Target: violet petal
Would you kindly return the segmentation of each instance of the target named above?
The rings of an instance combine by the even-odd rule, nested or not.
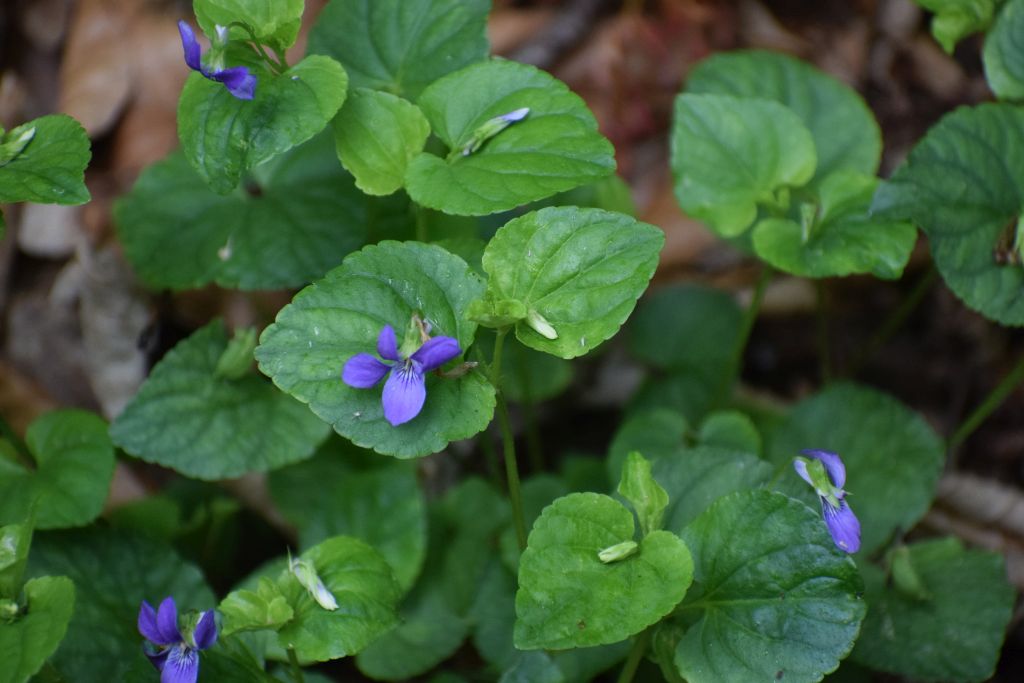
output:
[[[161,683],[196,683],[199,670],[198,652],[185,646],[180,646],[170,649],[161,676]]]
[[[838,508],[833,507],[826,499],[822,498],[822,510],[824,519],[834,542],[840,549],[848,553],[854,553],[859,550],[861,530],[859,521],[845,500],[840,500]]]
[[[396,337],[394,329],[389,325],[385,325],[378,336],[377,349],[380,356],[385,359],[395,361],[401,360],[398,351]]]
[[[162,672],[165,666],[170,649],[164,648],[154,652],[144,646],[143,649],[144,653],[156,669]]]
[[[382,398],[384,416],[394,427],[409,421],[418,415],[425,401],[426,394],[425,383],[422,371],[418,367],[414,360],[394,368],[383,389]]]
[[[178,23],[179,32],[181,37],[185,61],[188,67],[196,71],[202,71],[201,62],[201,48],[190,25],[182,19]]]
[[[230,94],[239,99],[246,100],[253,100],[257,79],[245,65],[223,69],[212,73],[208,77],[225,85]]]
[[[839,455],[835,453],[821,450],[806,449],[801,451],[802,454],[809,456],[822,462],[833,484],[837,488],[841,489],[845,486],[846,474],[845,467]]]
[[[411,359],[419,363],[424,373],[439,367],[461,353],[458,341],[451,337],[439,336],[430,339],[423,344],[416,352],[412,354]]]
[[[214,611],[208,610],[201,614],[193,633],[193,641],[195,645],[200,651],[208,648],[216,642],[218,635]]]
[[[141,603],[137,621],[137,627],[141,635],[151,642],[160,645],[168,645],[177,641],[175,640],[165,641],[157,623],[157,612],[148,602],[144,601]]]
[[[355,388],[364,389],[374,387],[386,374],[392,368],[368,353],[359,353],[348,360],[343,367],[342,378],[345,384]]]
[[[160,645],[166,645],[174,643],[178,643],[183,640],[177,625],[177,611],[175,602],[173,597],[169,596],[163,600],[158,608],[156,618],[157,631],[161,639],[153,642]]]

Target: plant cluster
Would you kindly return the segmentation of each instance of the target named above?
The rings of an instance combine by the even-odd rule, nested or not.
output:
[[[878,124],[858,93],[798,59],[761,50],[716,54],[693,68],[675,104],[670,157],[681,208],[764,264],[752,303],[744,310],[724,292],[692,285],[661,288],[637,305],[657,267],[664,234],[635,218],[611,148],[583,100],[547,72],[488,55],[488,0],[332,0],[316,20],[305,57],[291,65],[283,55],[297,40],[303,0],[194,0],[196,24],[179,23],[187,78],[178,106],[181,149],[147,169],[114,209],[120,244],[139,277],[153,290],[186,290],[213,284],[236,290],[300,289],[265,328],[228,331],[218,319],[195,331],[160,359],[132,401],[111,424],[83,410],[56,410],[37,419],[23,439],[6,434],[0,469],[0,681],[153,681],[175,682],[331,681],[325,662],[349,657],[366,677],[381,680],[574,682],[618,667],[622,683],[641,672],[673,682],[816,681],[850,663],[923,681],[982,681],[995,667],[1014,599],[1000,556],[945,538],[907,542],[906,534],[930,507],[949,446],[920,416],[888,394],[853,382],[832,383],[781,414],[763,411],[733,390],[765,285],[776,271],[814,279],[859,274],[899,279],[921,228],[943,280],[967,306],[1004,325],[1024,325],[1021,215],[1024,188],[1024,79],[1019,42],[1024,0],[920,3],[936,11],[935,34],[947,49],[971,31],[986,29],[985,65],[997,102],[952,111],[932,128],[888,181],[877,178],[882,145]],[[512,419],[570,388],[575,358],[590,355],[624,328],[631,355],[650,369],[601,459],[568,454],[520,481]],[[84,203],[88,139],[68,116],[45,116],[0,137],[0,201]],[[230,564],[240,504],[210,483],[264,472],[275,507],[298,534],[292,541],[266,530],[266,562],[245,577]],[[418,476],[418,460],[474,438],[462,451],[498,463],[490,429],[500,432],[504,477],[467,475],[428,496]],[[159,493],[100,516],[118,452],[181,474]],[[1005,383],[950,440],[958,444],[996,405]],[[479,655],[474,669],[444,663],[467,646]],[[207,576],[231,587],[216,598]]]

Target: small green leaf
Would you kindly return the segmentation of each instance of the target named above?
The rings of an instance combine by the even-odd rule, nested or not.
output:
[[[650,461],[646,459],[637,451],[629,453],[622,470],[622,476],[617,491],[631,504],[639,522],[642,535],[646,536],[653,531],[662,528],[662,520],[669,501],[668,494],[655,479],[652,474]]]
[[[354,176],[358,187],[370,195],[388,195],[402,187],[406,170],[411,160],[422,151],[430,132],[429,122],[416,105],[389,93],[362,88],[355,88],[332,123],[338,155],[344,165]]]
[[[874,565],[861,566],[866,586],[866,599],[870,607],[851,659],[861,664],[917,680],[969,682],[988,680],[993,674],[1014,604],[1014,591],[1006,580],[1004,561],[999,554],[976,550],[966,550],[957,539],[949,538],[916,543],[908,547],[910,560],[930,598],[926,600],[907,595],[894,586],[887,586],[884,573]]]
[[[474,62],[486,59],[489,49],[486,33],[486,21],[490,6],[490,0],[432,0],[428,2],[410,2],[406,0],[332,0],[321,12],[310,35],[308,52],[331,56],[341,63],[351,75],[353,86],[386,91],[413,100],[429,85],[446,74]]]
[[[14,599],[19,596],[22,586],[22,578],[26,566],[33,533],[33,528],[30,522],[15,524],[10,524],[0,527],[0,598],[9,599]]]
[[[76,120],[66,115],[59,114],[40,117],[0,135],[0,142],[6,145],[4,156],[11,157],[0,163],[0,204],[26,201],[68,205],[81,204],[89,201],[90,195],[84,183],[84,171],[91,157],[89,139],[86,132]]]
[[[107,496],[115,464],[114,450],[104,420],[89,412],[69,409],[53,411],[42,416],[31,424],[26,434],[26,444],[35,461],[36,469],[30,470],[13,463],[0,463],[0,522],[12,522],[27,517],[35,504],[35,526],[41,530],[86,525],[99,515]]]
[[[222,601],[218,608],[223,618],[223,624],[220,630],[220,636],[228,636],[239,631],[268,629],[277,630],[293,618],[294,612],[275,583],[265,577],[261,577],[256,591],[241,589],[232,592]]]
[[[473,301],[467,309],[467,317],[472,320],[486,327],[497,328],[506,327],[526,318],[528,312],[524,303],[517,300],[509,299],[496,300],[486,295],[483,298]]]
[[[388,561],[400,585],[408,590],[420,572],[426,551],[426,504],[418,483],[413,463],[374,459],[374,466],[358,466],[353,463],[355,447],[335,439],[329,439],[313,459],[272,473],[268,482],[272,496],[285,517],[298,527],[302,547],[313,545],[333,536],[342,534],[359,538],[371,545]]]
[[[254,171],[246,186],[225,197],[212,192],[190,166],[181,153],[175,153],[145,170],[131,191],[115,204],[114,214],[121,240],[130,261],[143,280],[152,288],[188,289],[215,282],[224,287],[247,289],[275,289],[302,285],[323,274],[366,241],[366,198],[356,189],[350,176],[340,166],[326,139],[317,139],[290,151]]]
[[[576,493],[559,499],[545,509],[531,531],[528,546],[522,555],[519,568],[519,589],[516,596],[515,646],[520,649],[561,649],[615,643],[641,631],[669,613],[684,596],[692,578],[693,561],[687,548],[676,535],[663,531],[655,531],[644,537],[636,554],[607,565],[597,557],[600,550],[633,538],[635,530],[631,513],[610,497],[592,493]]]
[[[248,472],[269,470],[309,458],[328,432],[327,428],[300,403],[276,390],[272,385],[254,373],[236,380],[216,377],[217,362],[227,348],[228,340],[223,324],[216,321],[197,331],[166,354],[155,367],[137,394],[110,427],[110,434],[116,444],[129,453],[146,461],[165,466],[191,477],[210,480],[236,477]]]
[[[1021,101],[1024,97],[1024,64],[1022,64],[1020,38],[1024,29],[1024,0],[1008,0],[1000,10],[994,24],[986,37],[983,50],[983,59],[986,78],[990,87],[999,99]],[[987,7],[991,12],[991,1]]]
[[[851,493],[849,500],[862,525],[862,554],[870,554],[888,540],[895,531],[907,531],[924,515],[931,503],[946,455],[943,443],[924,419],[890,396],[869,388],[841,382],[797,404],[786,419],[768,438],[768,459],[775,464],[781,490],[817,508],[817,495],[793,471],[792,461],[805,448],[834,451],[842,457],[847,473],[845,489]]]
[[[432,84],[418,101],[435,134],[450,150],[447,159],[425,152],[414,158],[404,179],[410,196],[419,204],[457,215],[484,215],[510,209],[607,176],[615,170],[612,144],[598,132],[596,121],[582,99],[550,75],[526,64],[496,59],[467,67]],[[481,126],[493,118],[527,107],[529,115],[483,143],[478,150],[466,156],[462,151],[472,145]]]
[[[679,533],[718,499],[732,493],[758,488],[768,482],[772,475],[771,465],[749,453],[708,445],[700,445],[657,460],[653,467],[653,474],[661,486],[668,492],[670,503],[665,512],[665,529]]]
[[[784,105],[801,119],[813,137],[817,161],[813,184],[817,184],[837,170],[843,169],[873,176],[877,170],[882,150],[881,133],[871,111],[863,100],[853,89],[805,62],[784,54],[761,50],[745,50],[715,54],[696,65],[687,77],[686,92],[772,100]]]
[[[701,424],[696,437],[698,444],[702,445],[719,447],[757,455],[761,453],[762,447],[762,440],[759,432],[753,421],[744,413],[733,410],[724,410],[715,412],[707,416]]]
[[[137,629],[137,617],[143,599],[155,606],[167,596],[174,596],[180,614],[193,609],[211,609],[216,603],[198,568],[181,560],[169,546],[147,538],[106,529],[40,533],[33,545],[30,566],[31,575],[65,575],[75,583],[74,612],[65,637],[50,662],[62,679],[79,683],[108,683],[120,680],[138,665],[147,666],[152,677],[152,666],[144,656],[141,644],[143,640]]]
[[[470,372],[457,378],[443,378],[430,374],[426,379],[427,397],[421,413],[410,421],[396,427],[384,420],[380,388],[358,389],[343,384],[340,376],[345,362],[357,353],[373,353],[381,329],[388,324],[398,331],[406,329],[414,311],[432,324],[432,334],[455,337],[464,351],[470,347],[477,325],[464,317],[467,305],[483,293],[483,281],[460,259],[436,246],[414,243],[383,242],[348,256],[342,265],[329,272],[325,278],[302,290],[265,330],[256,354],[261,370],[272,378],[276,385],[308,405],[322,419],[332,424],[337,432],[364,448],[406,459],[441,451],[449,441],[467,438],[484,429],[493,417],[494,389],[479,372]]]
[[[294,618],[278,630],[278,640],[282,648],[293,647],[299,659],[306,662],[325,661],[355,654],[396,624],[395,608],[402,593],[386,561],[370,546],[355,538],[338,536],[320,543],[302,554],[300,560],[311,563],[322,581],[338,602],[338,610],[327,610],[319,605],[291,572],[284,571],[277,583],[294,611]]]
[[[265,70],[259,73],[254,100],[242,100],[235,97],[221,84],[196,73],[191,74],[182,92],[178,108],[179,134],[186,159],[215,193],[227,194],[237,186],[245,172],[308,140],[322,130],[335,115],[345,100],[348,77],[341,65],[331,58],[312,54],[277,77]]]
[[[24,611],[12,621],[0,618],[0,660],[5,663],[0,669],[0,683],[23,683],[33,676],[56,650],[64,637],[74,608],[75,598],[75,586],[69,578],[62,577],[43,577],[30,580],[24,585],[25,603]]]
[[[720,681],[777,680],[779,671],[789,683],[813,683],[835,668],[852,647],[865,613],[865,603],[857,597],[863,586],[853,561],[835,547],[816,511],[781,494],[764,491],[744,491],[720,499],[684,529],[682,536],[697,560],[693,581],[701,589],[689,592],[676,614],[699,619],[689,627],[676,648],[675,662],[680,674],[691,683],[716,683]]]
[[[917,231],[911,223],[874,219],[868,213],[878,179],[852,171],[841,170],[824,179],[820,185],[817,200],[805,204],[807,215],[802,221],[786,218],[767,218],[758,222],[753,231],[753,247],[759,256],[780,270],[803,277],[823,278],[870,272],[879,278],[892,279],[900,277],[916,241]]]
[[[934,261],[947,285],[971,308],[1005,325],[1024,325],[1024,273],[1019,252],[1015,248],[1019,218],[1024,208],[1024,109],[1003,103],[960,108],[942,118],[912,150],[906,162],[876,192],[872,206],[873,212],[885,219],[912,219],[929,237]]]
[[[986,29],[990,24],[995,11],[996,0],[914,0],[917,4],[935,14],[931,22],[931,33],[946,52],[952,54],[957,43],[967,36]]]
[[[233,22],[241,22],[247,24],[253,31],[257,40],[272,47],[275,51],[282,52],[294,44],[297,37],[304,5],[303,0],[276,0],[272,3],[265,0],[194,0],[193,5],[197,20],[205,33],[209,36],[216,36],[216,26],[227,26]],[[232,26],[231,37],[244,40],[253,38],[248,32]]]
[[[664,237],[659,229],[624,215],[600,210],[571,207],[549,207],[514,219],[498,230],[485,250],[482,266],[489,275],[488,296],[495,300],[520,300],[528,310],[541,315],[557,337],[542,335],[524,320],[515,323],[516,336],[526,346],[567,359],[585,354],[616,333],[632,310],[654,272]]]
[[[817,161],[814,141],[808,129],[793,111],[777,102],[760,99],[683,93],[676,99],[671,149],[676,196],[684,211],[708,224],[710,228],[723,237],[734,237],[743,233],[756,220],[759,205],[785,210],[789,205],[788,190],[807,184],[814,175]]]

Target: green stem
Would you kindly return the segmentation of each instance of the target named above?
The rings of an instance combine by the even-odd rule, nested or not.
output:
[[[932,265],[917,282],[910,293],[877,330],[863,347],[851,363],[848,375],[852,376],[858,374],[865,364],[874,354],[905,322],[908,317],[918,306],[930,290],[938,275],[937,271]]]
[[[650,643],[652,627],[648,627],[635,640],[621,671],[618,679],[618,683],[631,683],[638,667]]]
[[[515,452],[514,439],[511,431],[507,408],[503,395],[499,391],[497,395],[497,410],[503,442],[503,450],[509,494],[513,515],[513,522],[520,551],[525,550],[527,545],[527,535]]]
[[[734,347],[729,369],[723,378],[716,392],[713,406],[720,408],[727,398],[730,388],[741,372],[743,355],[763,300],[767,285],[774,273],[773,267],[764,264],[755,287],[752,299],[744,314],[741,324],[740,332]]]
[[[251,26],[243,22],[236,21],[228,24],[229,27],[237,27],[241,28],[248,33],[255,48],[261,56],[276,74],[280,74],[288,69],[287,63],[278,54],[278,60],[273,59],[266,51],[254,32]]]
[[[289,664],[289,670],[293,683],[304,683],[304,675],[295,651],[293,647],[287,648]]]
[[[822,383],[826,384],[831,381],[831,369],[828,324],[827,298],[823,279],[818,279],[815,283],[816,303],[817,337],[820,373]]]
[[[1003,402],[1018,384],[1024,381],[1024,355],[1016,365],[961,424],[949,439],[948,444],[949,450],[954,450],[966,440]]]
[[[496,391],[500,390],[501,382],[501,368],[504,340],[510,328],[507,326],[497,330],[491,364],[489,368],[489,379]]]

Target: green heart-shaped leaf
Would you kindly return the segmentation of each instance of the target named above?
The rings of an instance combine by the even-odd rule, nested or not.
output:
[[[718,95],[684,93],[676,99],[671,148],[676,196],[683,210],[706,223],[719,235],[729,237],[739,236],[755,221],[759,205],[788,206],[788,189],[805,185],[814,175],[817,159],[813,137],[799,117],[790,109],[774,101]]]
[[[634,538],[633,514],[611,497],[592,493],[576,493],[559,499],[545,509],[534,525],[519,564],[519,589],[516,596],[515,646],[520,649],[559,649],[615,643],[639,632],[668,614],[684,596],[692,578],[693,561],[685,544],[675,535],[665,531],[656,531],[643,538],[635,554],[606,564],[597,557],[601,550]]]
[[[781,494],[761,490],[740,492],[721,498],[683,530],[682,536],[695,556],[694,582],[701,589],[690,592],[677,612],[684,618],[696,618],[676,647],[675,662],[679,672],[689,683],[717,683],[721,681],[764,680],[781,680],[799,683],[813,683],[838,666],[839,660],[851,650],[865,612],[865,604],[858,596],[863,587],[854,562],[835,547],[816,511]]]
[[[28,470],[16,463],[0,459],[0,522],[12,522],[26,518],[35,503],[35,526],[41,530],[85,525],[100,514],[109,490],[115,462],[113,445],[108,435],[106,422],[94,414],[79,410],[58,410],[45,414],[31,424],[26,434],[26,444],[36,463],[36,469]]]
[[[311,138],[325,127],[344,103],[348,77],[339,63],[325,56],[311,55],[277,77],[265,70],[259,72],[254,100],[242,100],[235,97],[220,83],[208,79],[197,73],[191,74],[182,92],[178,107],[179,135],[184,153],[193,167],[215,193],[226,194],[236,187],[245,172]]]
[[[60,114],[40,117],[0,135],[0,146],[5,147],[0,154],[0,204],[26,201],[73,205],[88,202],[91,196],[84,184],[84,171],[91,157],[89,139],[86,132],[76,120],[66,115]]]
[[[493,60],[464,68],[430,85],[418,101],[434,132],[450,151],[447,159],[424,152],[412,160],[406,175],[406,187],[413,200],[425,206],[458,215],[484,215],[510,209],[607,176],[615,170],[612,144],[598,132],[596,121],[582,99],[549,74],[522,63]],[[465,154],[491,120],[528,108],[526,116],[486,140],[478,150]]]
[[[464,351],[470,347],[477,325],[464,317],[469,302],[483,294],[483,283],[464,261],[437,246],[414,243],[383,242],[350,255],[341,266],[329,272],[325,278],[302,290],[265,330],[255,354],[261,368],[280,388],[302,401],[339,433],[358,445],[401,458],[414,458],[439,451],[453,440],[467,438],[487,427],[494,413],[494,389],[479,372],[469,372],[457,378],[426,377],[427,398],[419,416],[396,427],[384,420],[380,388],[356,389],[342,383],[341,372],[347,360],[358,353],[373,353],[381,329],[387,324],[400,331],[407,329],[414,311],[432,325],[432,334],[454,337]]]
[[[427,2],[404,0],[332,0],[321,12],[310,34],[308,52],[332,56],[350,72],[353,86],[382,90],[411,99],[417,98],[424,88],[446,74],[487,57],[489,46],[486,33],[486,21],[490,6],[490,0],[431,0]]]
[[[74,608],[75,598],[75,586],[69,578],[62,577],[43,577],[30,580],[24,585],[25,611],[11,620],[6,619],[0,620],[0,660],[6,664],[0,669],[0,683],[23,683],[31,678],[54,652],[64,637]]]
[[[299,402],[280,392],[264,379],[252,372],[238,379],[218,378],[215,367],[229,344],[223,324],[215,321],[197,331],[166,354],[155,367],[137,394],[110,427],[110,434],[115,443],[134,456],[175,470],[191,477],[210,480],[236,477],[248,472],[269,470],[310,457],[329,430]]]
[[[488,296],[497,300],[507,299],[521,301],[528,311],[527,318],[515,324],[516,336],[526,346],[567,359],[585,354],[615,334],[628,316],[653,274],[664,238],[660,230],[623,214],[572,207],[549,207],[514,219],[498,230],[484,252],[483,267],[489,275]],[[531,320],[533,314],[539,315],[553,330],[555,337]]]
[[[194,171],[181,153],[175,153],[145,170],[130,193],[117,200],[114,213],[122,246],[135,269],[150,288],[193,289],[213,282],[225,287],[245,289],[272,289],[299,286],[319,277],[366,241],[366,199],[355,187],[351,177],[341,168],[326,138],[319,138],[283,154],[276,161],[255,170],[246,186],[226,196],[215,194]]]

